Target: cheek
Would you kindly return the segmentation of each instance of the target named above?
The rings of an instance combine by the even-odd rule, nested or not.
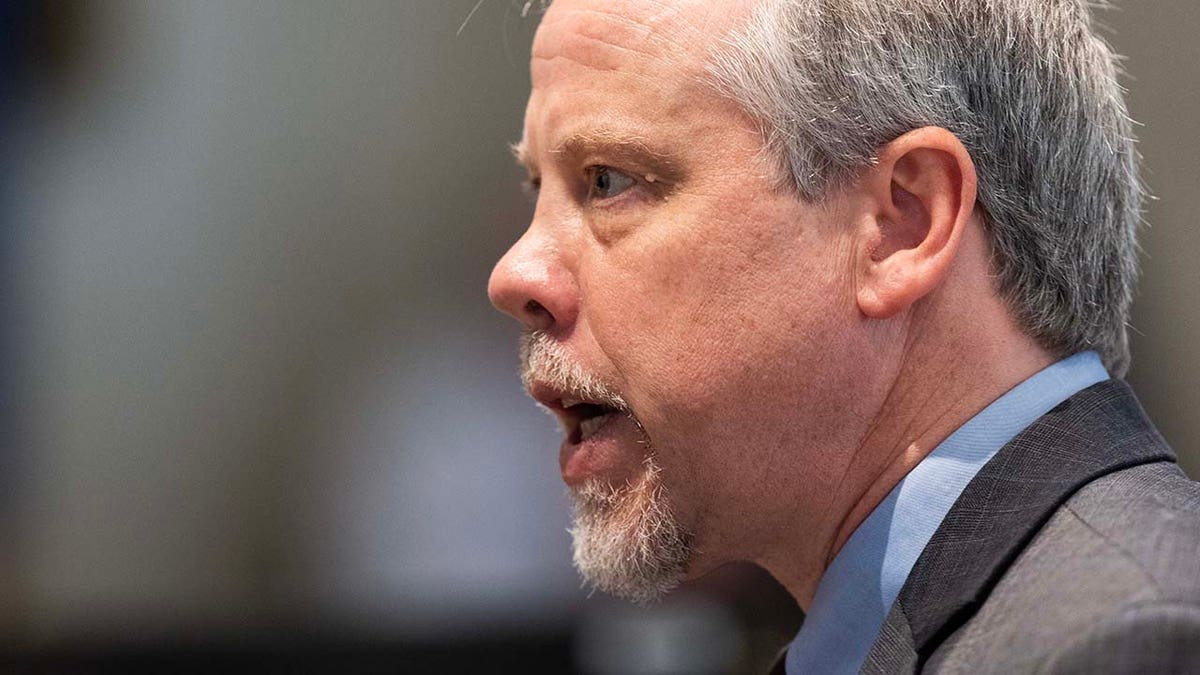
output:
[[[663,255],[673,260],[670,267],[650,263],[646,272],[614,283],[604,318],[598,318],[594,328],[610,361],[621,371],[626,394],[656,447],[665,476],[685,511],[703,520],[713,504],[736,504],[739,495],[769,482],[765,474],[782,453],[814,453],[833,432],[829,424],[848,403],[838,393],[846,390],[840,369],[851,361],[838,296],[838,280],[817,268],[821,256],[783,258],[707,255],[703,249],[692,256]],[[823,477],[809,473],[808,477],[825,485]]]
[[[637,254],[623,257],[603,273],[605,292],[591,296],[601,298],[588,318],[600,347],[624,378],[630,399],[649,428],[706,427],[758,400],[777,400],[790,394],[783,390],[796,380],[795,369],[808,367],[831,336],[838,286],[827,252],[818,242],[802,241],[782,228],[753,237],[728,235],[745,230],[734,224],[641,247]]]

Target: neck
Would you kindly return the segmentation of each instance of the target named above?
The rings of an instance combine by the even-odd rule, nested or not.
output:
[[[809,531],[808,546],[792,547],[790,564],[776,565],[763,561],[807,612],[822,574],[854,532],[894,487],[949,435],[1006,392],[1054,362],[1054,358],[1013,326],[1003,306],[976,312],[976,326],[989,326],[965,336],[961,330],[938,339],[923,330],[920,340],[906,344],[886,396],[857,448],[850,452],[844,475],[827,505],[817,538]],[[808,560],[801,563],[795,552],[805,550]]]
[[[894,388],[884,409],[892,413],[875,424],[855,455],[859,479],[848,484],[849,489],[843,494],[842,517],[823,560],[826,568],[856,529],[903,478],[952,433],[1009,390],[1053,363],[1053,358],[1034,345],[1032,349],[1021,348],[1006,357],[977,358],[946,364],[926,370],[919,380],[910,379]],[[927,385],[919,387],[916,382],[946,383],[935,395],[930,395]],[[970,381],[963,378],[962,373],[972,373]]]

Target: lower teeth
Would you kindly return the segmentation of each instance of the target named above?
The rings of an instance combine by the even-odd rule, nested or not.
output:
[[[611,413],[586,419],[580,422],[580,426],[581,440],[585,439],[593,434],[610,419]]]

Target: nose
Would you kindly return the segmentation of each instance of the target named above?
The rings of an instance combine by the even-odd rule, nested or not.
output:
[[[489,297],[494,306],[517,319],[529,330],[560,331],[570,327],[578,313],[578,289],[574,277],[564,264],[559,247],[552,241],[538,234],[536,228],[531,227],[509,250],[496,265],[491,275],[488,286]]]

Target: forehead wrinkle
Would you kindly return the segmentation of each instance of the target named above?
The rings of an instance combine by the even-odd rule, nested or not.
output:
[[[610,50],[646,57],[653,60],[661,60],[657,54],[619,45],[598,37],[580,33],[576,33],[569,38],[573,42],[589,43],[585,45],[570,45],[583,51],[589,58],[596,59],[601,56],[593,47],[597,45]],[[595,62],[588,63],[582,59],[564,52],[570,51],[565,49],[547,56],[535,54],[532,58],[533,61],[552,61],[556,59],[564,59],[590,69],[610,71],[628,71],[628,63],[611,60],[605,60],[602,66]]]
[[[609,59],[596,48],[601,47],[605,49],[658,61],[676,61],[679,55],[686,52],[687,45],[675,36],[687,33],[695,33],[696,29],[688,21],[672,20],[681,18],[678,7],[656,2],[651,4],[655,11],[642,11],[635,16],[617,11],[586,7],[564,10],[560,16],[553,16],[554,4],[539,30],[532,53],[532,61],[547,61],[563,58],[597,70],[628,70],[633,64],[627,61]]]
[[[634,48],[645,43],[652,42],[661,49],[680,46],[677,40],[670,39],[669,34],[664,35],[663,31],[659,30],[658,26],[664,22],[663,16],[673,11],[669,8],[664,8],[661,12],[651,17],[647,20],[639,20],[611,11],[606,11],[602,9],[590,9],[580,10],[581,14],[598,17],[601,19],[595,23],[611,23],[623,28],[622,37],[627,35],[631,38],[629,49],[653,56],[648,50]],[[615,46],[621,46],[609,40],[604,40]],[[590,35],[603,40],[605,39],[598,35]]]

